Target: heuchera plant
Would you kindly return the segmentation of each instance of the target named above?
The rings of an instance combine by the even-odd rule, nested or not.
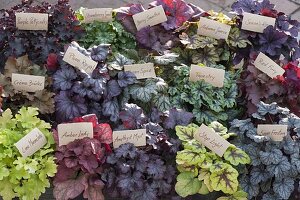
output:
[[[54,184],[54,197],[57,199],[66,200],[75,198],[83,193],[84,198],[92,200],[105,200],[102,191],[104,184],[101,180],[101,176],[103,169],[103,164],[107,156],[111,151],[109,144],[112,143],[112,130],[109,124],[105,123],[98,123],[98,118],[94,115],[89,115],[75,118],[72,122],[93,122],[94,138],[88,138],[78,139],[66,145],[58,146],[55,154],[58,170],[53,182]],[[57,140],[57,132],[55,132],[56,138]]]
[[[121,97],[122,97],[122,102],[129,103],[127,102],[134,103],[144,108],[144,110],[148,112],[154,107],[158,108],[162,112],[169,110],[171,108],[170,103],[168,92],[168,85],[161,77],[142,79],[137,80],[133,74],[125,75],[123,71],[124,65],[138,64],[151,63],[155,63],[155,58],[149,54],[144,56],[133,50],[129,50],[123,55],[118,53],[113,56],[108,64],[110,71],[110,75],[113,77],[118,77],[118,82],[122,81],[122,79],[127,79],[126,85],[120,85],[123,89]],[[114,74],[119,73],[116,75]],[[128,86],[129,87],[123,87]]]
[[[177,47],[171,50],[179,54],[181,59],[184,63],[188,65],[193,64],[197,64],[201,63],[207,66],[212,66],[218,64],[222,64],[225,66],[232,67],[232,54],[236,51],[245,48],[249,44],[251,44],[249,40],[241,34],[238,28],[233,25],[235,25],[235,21],[222,13],[218,13],[211,11],[206,13],[202,16],[209,19],[214,20],[232,27],[227,40],[221,39],[218,40],[211,37],[199,35],[197,32],[198,28],[198,22],[186,22],[185,26],[180,29],[181,33],[179,36],[182,47]]]
[[[136,49],[136,44],[135,37],[130,33],[124,30],[124,28],[120,22],[116,21],[114,16],[112,22],[103,22],[95,21],[91,23],[84,23],[83,9],[86,8],[81,8],[75,12],[77,17],[81,22],[81,27],[83,27],[85,31],[84,35],[79,39],[79,44],[87,48],[100,44],[111,44],[113,52],[121,52],[128,49]]]
[[[171,105],[177,108],[181,108],[194,114],[197,123],[209,123],[217,120],[225,124],[227,120],[233,117],[238,114],[238,110],[236,106],[236,98],[238,94],[236,81],[238,73],[236,74],[227,70],[225,73],[224,87],[220,88],[215,87],[210,84],[205,82],[202,80],[194,82],[189,81],[189,75],[190,67],[183,65],[175,67],[176,70],[179,70],[175,80],[174,78],[173,86],[169,88],[169,92],[171,100]],[[213,67],[217,68],[224,69],[223,65],[216,65]]]
[[[158,199],[172,199],[177,196],[174,192],[174,187],[176,174],[175,163],[175,155],[180,144],[177,140],[170,138],[167,130],[162,127],[163,123],[162,118],[164,117],[154,110],[151,116],[147,117],[141,108],[134,104],[126,104],[124,108],[120,113],[120,118],[123,124],[118,128],[124,130],[133,129],[140,129],[145,128],[147,133],[147,144],[143,147],[134,147],[134,145],[129,143],[124,144],[114,150],[114,151],[107,159],[107,166],[103,175],[103,179],[106,183],[106,188],[107,196],[115,198],[127,198],[135,200],[144,199],[149,199],[153,200]],[[187,113],[183,111],[174,109],[168,116],[169,121],[165,123],[170,127],[175,126],[179,124],[184,125],[190,123],[191,119]],[[175,119],[177,115],[187,116],[188,117],[180,121]]]
[[[246,199],[247,195],[240,188],[238,178],[239,174],[238,167],[244,164],[250,163],[250,159],[248,155],[238,147],[231,145],[226,151],[222,158],[207,148],[194,138],[197,132],[199,127],[193,123],[187,126],[176,126],[176,134],[182,142],[184,149],[177,152],[176,161],[178,169],[180,173],[177,177],[177,182],[175,186],[176,191],[180,196],[185,197],[198,193],[203,195],[208,194],[214,191],[221,191],[223,194],[232,196],[219,198],[220,199]],[[227,140],[228,139],[235,134],[230,132],[221,124],[217,122],[213,122],[208,126],[211,128],[218,134]]]
[[[5,108],[9,108],[16,112],[20,107],[25,106],[30,106],[37,107],[41,114],[49,114],[54,112],[54,93],[52,93],[50,89],[51,85],[51,80],[47,75],[46,68],[40,66],[33,63],[28,59],[28,55],[26,55],[15,59],[17,58],[9,57],[6,62],[4,74],[0,74],[0,85],[2,85],[4,89],[4,94]],[[12,84],[12,73],[31,75],[41,76],[45,76],[45,89],[39,91],[33,92],[19,91],[15,89]]]
[[[273,60],[286,71],[282,76],[276,77],[272,79],[267,75],[256,68],[253,64],[257,54],[252,53],[251,58],[250,58],[245,70],[244,69],[238,82],[239,89],[241,93],[241,98],[243,102],[246,106],[248,114],[256,113],[257,109],[257,105],[261,100],[267,103],[271,103],[276,101],[279,105],[286,106],[296,115],[300,116],[300,109],[299,104],[300,100],[298,96],[299,92],[299,83],[300,79],[299,72],[298,61],[290,62],[286,64],[281,60]]]
[[[12,56],[17,58],[22,56],[28,54],[30,60],[34,63],[41,66],[56,62],[54,55],[63,50],[63,45],[77,39],[81,36],[82,31],[79,25],[79,22],[76,18],[67,0],[58,0],[58,3],[54,5],[44,2],[39,5],[31,5],[33,1],[22,1],[22,4],[14,6],[11,9],[5,10],[0,14],[0,54],[1,58],[0,65],[0,70],[1,72],[8,57]],[[28,31],[18,30],[15,23],[16,19],[15,14],[18,12],[46,13],[49,14],[48,25],[48,31]]]
[[[57,119],[59,122],[64,121],[68,121],[76,117],[87,114],[94,113],[98,116],[112,116],[110,120],[115,121],[116,116],[118,116],[117,102],[115,97],[121,93],[121,89],[116,80],[109,81],[110,78],[108,72],[107,65],[105,64],[107,56],[110,54],[110,45],[103,45],[95,46],[87,50],[79,46],[77,43],[73,42],[70,47],[75,48],[86,56],[99,63],[92,74],[88,74],[84,71],[76,68],[68,64],[59,57],[60,67],[53,75],[53,85],[58,94],[55,98]]]
[[[137,30],[132,17],[135,14],[142,12],[146,10],[141,4],[130,4],[126,7],[122,7],[116,10],[116,19],[121,22],[125,29],[135,35],[137,41],[139,45],[143,48],[151,49],[159,53],[161,53],[171,48],[178,43],[178,37],[173,31],[183,25],[183,23],[189,20],[192,20],[200,15],[203,11],[199,8],[193,5],[189,4],[182,0],[158,0],[149,4],[149,8],[162,5],[167,17],[167,21],[162,23],[158,25],[145,27],[140,30]]]
[[[11,110],[8,109],[1,114],[0,121],[0,134],[1,140],[0,147],[1,151],[0,162],[0,194],[4,200],[10,200],[17,197],[23,200],[28,199],[39,199],[41,193],[44,193],[46,188],[50,187],[49,178],[54,176],[57,170],[52,153],[54,152],[54,140],[52,134],[49,130],[51,126],[38,118],[38,109],[30,107],[26,108],[22,107],[17,114],[13,117]],[[38,128],[45,136],[47,140],[46,146],[44,146],[34,154],[26,158],[22,157],[15,145],[18,141],[35,128]]]
[[[299,140],[300,126],[300,118],[290,112],[287,108],[283,108],[274,103],[268,104],[261,102],[257,105],[258,109],[251,117],[244,120],[240,120],[236,119],[232,121],[230,130],[236,133],[239,137],[235,140],[235,144],[244,150],[251,157],[251,164],[247,166],[247,170],[240,170],[241,174],[240,181],[242,189],[248,193],[248,199],[262,199],[266,200],[283,199],[288,199],[294,195],[299,195],[298,193],[300,166],[300,158],[299,154],[300,150]],[[282,141],[274,141],[268,136],[257,135],[257,124],[276,124],[288,125],[288,130],[287,134]]]
[[[275,5],[271,4],[269,0],[264,0],[260,1],[256,0],[239,0],[232,4],[232,11],[237,14],[236,18],[238,26],[241,26],[244,11],[245,12],[256,14],[269,17],[276,18],[275,27],[269,26],[261,33],[257,33],[249,31],[241,30],[242,34],[246,36],[250,41],[252,45],[249,44],[245,49],[236,52],[235,61],[234,59],[235,64],[239,63],[243,59],[247,62],[249,55],[253,52],[262,52],[274,60],[279,59],[283,54],[285,61],[294,61],[300,57],[300,48],[297,39],[300,29],[300,24],[298,20],[293,20],[282,12],[275,10]]]

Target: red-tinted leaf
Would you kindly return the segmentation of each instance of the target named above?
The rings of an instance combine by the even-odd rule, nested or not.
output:
[[[109,124],[105,123],[101,123],[103,124],[98,124],[94,129],[94,137],[100,141],[101,143],[105,143],[108,144],[112,143],[112,130]]]

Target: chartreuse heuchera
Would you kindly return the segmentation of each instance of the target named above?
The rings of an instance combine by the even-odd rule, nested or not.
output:
[[[238,179],[239,175],[239,169],[242,165],[250,163],[250,158],[243,150],[233,145],[228,148],[222,157],[219,157],[218,155],[207,148],[194,138],[199,128],[196,124],[191,124],[187,126],[176,126],[176,134],[182,142],[183,150],[177,152],[176,161],[178,169],[180,173],[177,178],[177,182],[175,186],[176,191],[180,196],[185,197],[196,194],[201,194],[205,195],[216,191],[220,191],[226,196],[218,199],[246,199],[247,195],[240,187]],[[226,140],[235,135],[236,134],[228,132],[227,128],[217,122],[213,122],[208,126],[211,128]],[[215,198],[216,198],[222,195],[216,194]]]
[[[38,108],[28,107],[29,108],[22,107],[14,117],[10,109],[3,112],[0,118],[0,194],[4,200],[10,200],[16,197],[23,200],[28,200],[39,199],[41,193],[44,193],[46,188],[50,187],[49,178],[54,176],[57,170],[52,153],[54,152],[54,140],[52,134],[49,130],[51,126],[47,123],[37,117],[38,113]],[[35,128],[38,128],[45,136],[47,140],[46,146],[44,146],[34,154],[26,158],[22,157],[15,145],[16,141],[17,142]]]

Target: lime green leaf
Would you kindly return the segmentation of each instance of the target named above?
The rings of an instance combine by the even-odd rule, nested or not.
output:
[[[249,164],[250,162],[250,158],[245,152],[240,149],[236,147],[230,146],[226,151],[223,156],[225,159],[226,160],[230,162],[231,164],[236,166],[240,164]]]
[[[233,194],[229,196],[224,197],[220,197],[216,200],[247,200],[247,198],[248,194],[246,192],[242,191],[238,191]]]
[[[11,200],[15,197],[17,197],[17,195],[14,191],[14,189],[16,185],[13,184],[9,182],[8,178],[6,178],[1,181],[0,182],[0,194],[3,199],[4,200]]]
[[[175,189],[178,194],[182,197],[186,197],[190,195],[192,195],[198,193],[200,189],[202,184],[201,181],[196,178],[195,177],[194,173],[190,172],[182,172],[184,173],[180,173],[177,177],[177,182],[175,186]]]
[[[221,191],[228,194],[232,194],[236,192],[238,187],[238,179],[237,181],[238,175],[239,175],[237,170],[230,166],[228,167],[221,169],[223,170],[216,171],[212,173],[210,178],[211,180],[211,184],[214,190],[219,191]]]

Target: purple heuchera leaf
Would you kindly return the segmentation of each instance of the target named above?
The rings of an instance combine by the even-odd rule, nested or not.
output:
[[[149,27],[145,27],[138,31],[136,35],[136,38],[138,42],[148,48],[152,48],[155,43],[157,42],[158,38],[157,32],[155,32],[155,28],[148,26]]]
[[[171,30],[175,29],[179,27],[185,22],[189,20],[194,14],[194,11],[191,6],[186,3],[185,1],[181,0],[158,0],[150,4],[152,6],[157,6],[162,5],[164,9],[167,16],[167,21],[162,23],[163,27],[167,30]]]
[[[128,86],[129,85],[133,84],[135,82],[136,78],[135,74],[131,72],[127,71],[128,72],[122,71],[118,73],[118,78],[117,83],[118,81],[119,86],[123,88]]]
[[[108,44],[103,44],[96,46],[92,47],[90,51],[91,51],[91,57],[94,61],[99,62],[104,62],[107,58],[110,53],[110,45]]]
[[[107,97],[105,98],[110,99],[119,95],[120,93],[121,95],[122,90],[117,81],[115,80],[110,80],[107,85]]]
[[[53,85],[54,89],[59,90],[67,90],[71,88],[73,84],[73,82],[77,77],[77,75],[74,69],[70,67],[66,67],[68,68],[61,69],[57,71],[56,72],[53,76]]]
[[[87,111],[87,107],[85,103],[85,99],[68,91],[61,91],[55,98],[56,107],[56,111],[57,121],[61,122],[68,121],[76,117],[82,116],[82,115],[86,114]]]
[[[144,114],[142,109],[135,104],[125,104],[124,110],[120,112],[120,118],[127,129],[136,129],[140,127],[142,125],[146,123],[146,118]]]
[[[231,7],[234,12],[240,15],[244,13],[243,12],[253,13],[258,14],[258,10],[256,6],[256,4],[254,0],[239,0],[235,2],[234,2]]]
[[[287,41],[288,37],[285,33],[274,29],[273,26],[269,26],[264,30],[263,34],[259,34],[259,44],[261,45],[260,50],[261,52],[266,53],[272,56],[279,55],[280,55],[280,51],[283,44]]]
[[[184,110],[173,108],[174,109],[170,109],[167,113],[167,117],[164,123],[164,127],[168,129],[173,129],[176,127],[174,126],[180,125],[185,126],[189,124],[194,116],[193,115],[192,113],[184,111]]]
[[[134,22],[132,17],[133,15],[144,11],[145,10],[143,6],[140,4],[129,4],[128,7],[122,7],[118,9],[116,9],[116,19],[120,22],[121,22],[123,26],[124,26],[126,30],[134,34],[135,34],[137,30]]]

